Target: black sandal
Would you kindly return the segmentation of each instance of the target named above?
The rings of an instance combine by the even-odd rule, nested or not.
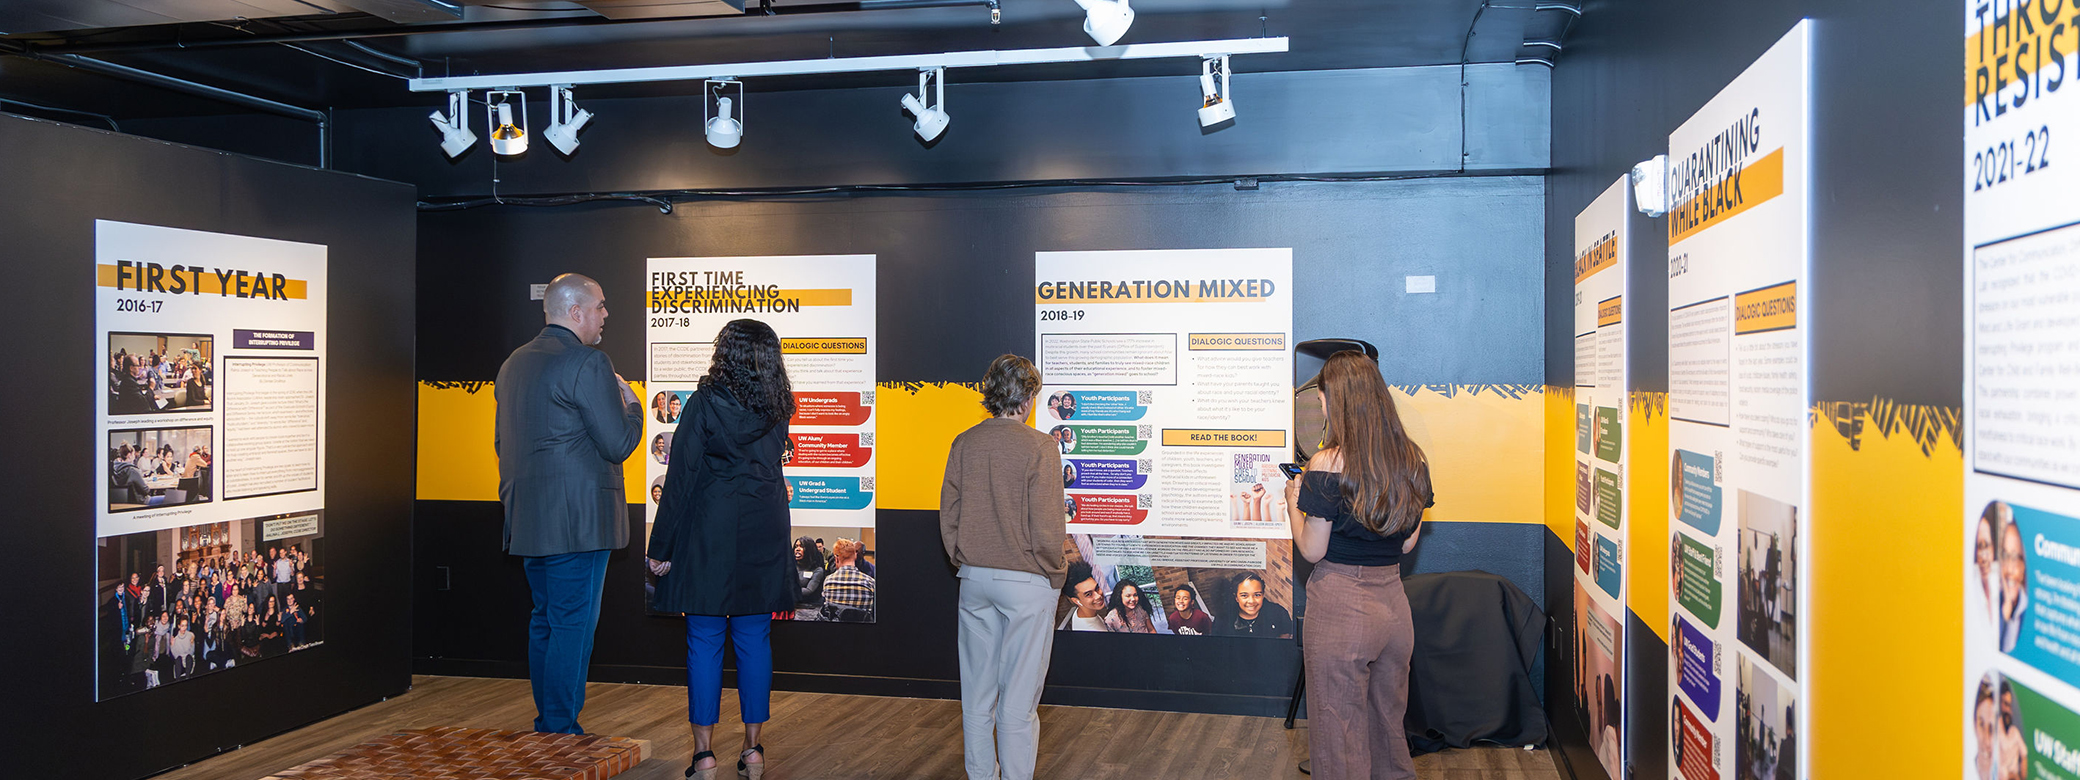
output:
[[[705,770],[701,770],[696,768],[700,760],[707,758],[711,759],[715,758],[713,752],[704,750],[694,754],[684,776],[688,778],[699,778],[699,780],[713,780],[714,774],[719,767],[719,760],[716,766],[712,766]]]
[[[743,780],[760,780],[765,766],[764,762],[753,764],[748,763],[743,759],[753,752],[757,752],[763,759],[764,754],[762,745],[755,745],[743,751],[737,764],[739,777]]]

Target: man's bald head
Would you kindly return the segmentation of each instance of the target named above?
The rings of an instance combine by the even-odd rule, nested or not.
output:
[[[579,274],[567,273],[555,277],[547,286],[543,298],[546,323],[571,329],[585,344],[597,344],[601,337],[607,315],[602,288],[594,280]]]

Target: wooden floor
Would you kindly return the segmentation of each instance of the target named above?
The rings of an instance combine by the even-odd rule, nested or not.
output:
[[[1285,730],[1279,719],[1053,706],[1043,706],[1038,776],[1047,780],[1298,779],[1295,763],[1306,756],[1306,729]],[[960,780],[963,776],[959,705],[955,701],[775,692],[771,722],[763,738],[770,761],[765,777],[775,780]],[[396,730],[440,726],[528,730],[535,712],[526,680],[420,676],[409,693],[161,775],[162,780],[254,780]],[[655,757],[620,778],[632,780],[679,780],[691,754],[684,687],[592,683],[581,722],[589,732],[651,740]],[[1550,751],[1484,748],[1420,756],[1416,761],[1423,780],[1559,780]],[[717,727],[716,753],[730,757],[742,746],[733,691],[724,690],[724,722]]]

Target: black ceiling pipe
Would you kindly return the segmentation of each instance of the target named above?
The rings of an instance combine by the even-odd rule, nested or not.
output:
[[[68,54],[49,54],[30,52],[24,56],[98,74],[219,101],[264,112],[312,122],[317,125],[319,132],[319,167],[329,169],[331,165],[331,125],[329,112],[296,106],[226,89],[114,63]]]

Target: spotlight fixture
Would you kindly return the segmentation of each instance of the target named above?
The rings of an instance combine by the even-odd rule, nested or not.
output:
[[[917,118],[912,129],[923,141],[931,142],[942,134],[950,122],[950,117],[944,108],[944,89],[945,67],[929,69],[921,69],[919,73],[919,92],[914,95],[905,93],[901,100],[902,106]],[[928,98],[932,101],[928,107],[925,102]],[[933,92],[927,92],[928,85],[933,88]]]
[[[486,93],[487,119],[491,148],[494,153],[503,156],[515,156],[525,153],[529,144],[525,98],[524,93],[517,90],[494,90]]]
[[[743,84],[735,79],[711,79],[704,81],[704,118],[703,125],[708,143],[719,149],[731,149],[737,147],[741,141],[743,132]],[[734,100],[727,94],[733,86],[736,92]]]
[[[555,149],[566,156],[572,155],[579,144],[577,134],[592,117],[592,113],[576,106],[571,85],[554,85],[550,87],[551,101],[551,121],[549,127],[543,131],[544,138],[550,142]]]
[[[1641,162],[1634,166],[1630,174],[1636,209],[1647,217],[1657,218],[1666,214],[1670,207],[1668,185],[1668,160],[1665,154]]]
[[[468,127],[467,111],[469,89],[451,90],[448,94],[448,109],[445,115],[439,110],[428,115],[431,121],[442,134],[441,150],[450,158],[457,157],[467,151],[478,139]]]
[[[1199,78],[1202,94],[1202,105],[1198,110],[1198,120],[1202,127],[1210,127],[1236,118],[1236,110],[1231,98],[1229,64],[1228,55],[1202,58],[1202,72]]]
[[[1135,13],[1129,4],[1129,0],[1075,0],[1086,12],[1085,32],[1101,46],[1111,46],[1121,38],[1134,21]]]

